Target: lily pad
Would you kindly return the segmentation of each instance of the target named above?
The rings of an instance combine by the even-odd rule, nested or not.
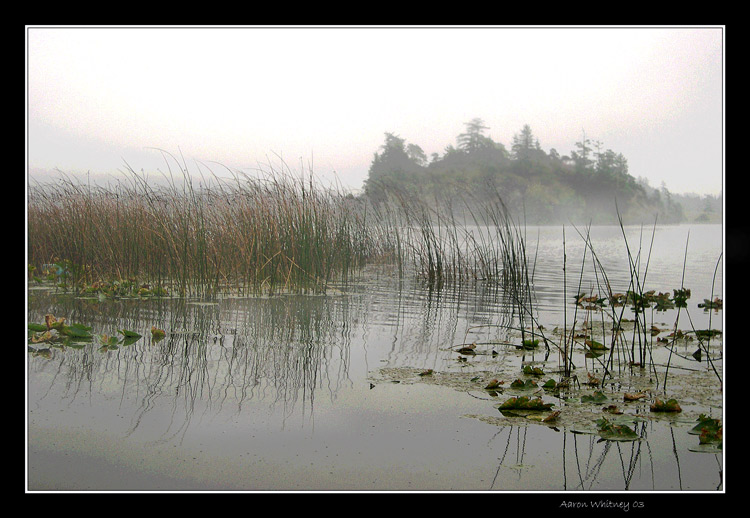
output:
[[[533,389],[538,387],[537,383],[533,379],[529,379],[525,381],[518,379],[511,383],[510,387],[514,389],[525,390]]]
[[[599,342],[594,340],[587,339],[585,342],[586,346],[587,346],[593,351],[603,351],[608,349],[606,346]]]
[[[541,397],[539,397],[532,399],[526,396],[522,396],[518,397],[513,397],[505,401],[499,408],[500,411],[507,410],[542,410],[546,411],[550,410],[553,405],[552,404],[544,403]]]
[[[541,376],[544,375],[544,370],[538,367],[533,367],[529,365],[525,365],[523,369],[523,373],[529,375]]]
[[[721,428],[721,422],[717,419],[711,418],[705,415],[706,414],[701,414],[697,420],[699,422],[687,433],[694,435],[700,435],[705,430],[716,432]]]
[[[667,401],[663,401],[658,398],[656,398],[654,402],[650,408],[652,412],[681,412],[682,410],[678,402],[674,399],[668,399]]]
[[[617,441],[631,441],[636,440],[639,438],[637,433],[627,425],[614,423],[605,418],[601,418],[596,421],[599,436],[604,440]]]
[[[487,390],[494,390],[501,387],[500,386],[504,383],[496,379],[492,379],[485,388]]]
[[[91,332],[91,327],[80,324],[74,324],[66,325],[62,324],[58,329],[60,333],[66,336],[79,339],[83,339],[92,338]]]
[[[123,329],[121,330],[117,330],[126,338],[141,338],[141,336],[139,333],[132,331]]]
[[[158,341],[164,338],[165,336],[165,331],[154,326],[152,326],[151,330],[152,338],[154,341]]]
[[[646,397],[648,393],[644,392],[633,393],[629,393],[625,392],[623,396],[623,400],[626,401],[637,401],[642,399]]]
[[[593,395],[585,395],[581,397],[581,403],[593,403],[600,404],[609,401],[602,391],[595,391]]]

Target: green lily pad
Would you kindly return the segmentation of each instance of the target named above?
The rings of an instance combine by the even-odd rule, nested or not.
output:
[[[637,433],[627,425],[614,423],[605,418],[601,418],[596,421],[599,436],[604,440],[617,441],[631,441],[636,440],[639,438]]]
[[[540,397],[532,399],[526,396],[521,396],[519,397],[513,397],[505,401],[499,408],[500,411],[507,410],[542,410],[546,411],[550,410],[553,405],[552,404],[544,403]]]
[[[156,343],[164,338],[165,338],[165,331],[154,326],[153,325],[151,329],[152,338]]]
[[[544,375],[544,370],[538,367],[533,367],[529,365],[525,365],[523,369],[523,373],[529,375],[533,375],[540,376]]]
[[[678,402],[674,399],[668,399],[667,401],[663,401],[657,398],[656,398],[654,403],[652,404],[650,408],[652,412],[681,412],[682,410]]]
[[[701,435],[705,429],[713,432],[717,432],[721,425],[720,421],[709,417],[702,413],[697,420],[698,422],[688,433],[692,435]]]
[[[597,341],[593,340],[585,340],[585,344],[593,351],[603,351],[609,349],[601,343]]]
[[[61,334],[65,335],[69,337],[81,339],[88,338],[92,338],[91,332],[91,327],[86,326],[81,324],[72,324],[70,325],[62,325],[59,330]]]
[[[609,401],[602,391],[597,391],[592,395],[585,395],[581,397],[581,403],[592,403],[599,404]]]
[[[141,338],[140,334],[136,332],[123,329],[121,330],[117,330],[126,338]]]
[[[510,386],[512,389],[525,390],[533,389],[538,387],[537,383],[533,380],[529,379],[525,381],[518,379],[513,381]]]

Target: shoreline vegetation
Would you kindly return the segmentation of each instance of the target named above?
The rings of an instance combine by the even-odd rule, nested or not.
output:
[[[526,219],[515,219],[500,190],[486,190],[480,198],[468,191],[459,196],[454,192],[428,199],[395,185],[382,185],[376,200],[321,186],[311,173],[296,176],[287,168],[266,170],[255,177],[234,171],[228,179],[214,174],[193,176],[175,156],[164,153],[178,173],[163,174],[165,182],[155,185],[129,167],[124,179],[105,187],[77,181],[62,173],[58,182],[29,185],[28,226],[29,285],[54,283],[57,288],[86,297],[191,297],[210,299],[226,295],[249,296],[283,293],[321,293],[354,280],[367,266],[386,267],[401,277],[416,277],[430,291],[475,284],[499,289],[510,313],[503,328],[518,335],[509,346],[528,353],[539,351],[557,363],[558,380],[550,379],[543,386],[555,397],[591,398],[596,405],[605,400],[602,390],[628,377],[647,377],[649,393],[655,397],[650,412],[674,414],[682,411],[673,386],[679,385],[676,359],[686,354],[676,346],[695,348],[691,359],[705,363],[712,390],[723,391],[723,348],[720,330],[709,329],[695,329],[688,308],[690,286],[671,286],[673,293],[649,289],[647,275],[659,218],[641,227],[638,242],[629,242],[618,204],[614,208],[625,245],[630,283],[624,292],[614,292],[590,235],[590,226],[562,225],[563,286],[577,279],[577,292],[565,291],[562,324],[549,332],[537,318],[533,282],[536,258],[527,256]],[[507,400],[500,412],[545,412],[544,420],[557,420],[561,413],[541,398]],[[29,330],[31,343],[38,345],[55,341],[54,329],[69,333],[79,329],[55,323],[51,314],[48,323]],[[638,437],[632,429],[604,418],[596,421],[605,440],[634,440]],[[578,264],[570,264],[565,251],[572,236],[585,242],[584,255]],[[676,316],[672,329],[655,329],[654,313],[670,309]],[[708,312],[722,310],[721,287],[698,307]],[[457,351],[465,358],[477,354],[475,343],[465,343]],[[587,288],[582,281],[586,270],[592,267],[596,284]],[[438,379],[443,373],[419,370],[419,379]],[[640,401],[648,395],[643,391],[622,396]],[[528,378],[521,389],[543,390]],[[721,444],[721,427],[707,441]],[[494,391],[502,382],[493,379],[484,389]],[[524,377],[545,375],[530,368]],[[107,335],[103,348],[118,343]],[[581,395],[581,385],[597,392]],[[713,281],[723,258],[718,254]],[[34,355],[49,350],[29,347]],[[689,235],[683,253],[688,257]]]
[[[214,297],[220,294],[250,295],[283,291],[325,292],[330,283],[344,283],[366,265],[393,266],[401,277],[409,272],[423,278],[432,288],[453,281],[518,282],[525,262],[521,231],[498,195],[495,202],[470,206],[462,201],[462,222],[457,221],[456,200],[446,200],[442,205],[426,203],[407,192],[391,189],[387,198],[374,204],[340,190],[326,188],[310,176],[294,176],[290,171],[271,169],[255,177],[235,172],[231,178],[193,176],[181,165],[178,175],[164,175],[165,183],[153,184],[131,169],[115,185],[94,185],[61,173],[57,182],[31,184],[27,198],[29,280],[54,279],[60,287],[80,293],[126,288],[185,297]]]
[[[484,282],[502,286],[519,303],[531,298],[525,235],[529,217],[525,206],[520,213],[508,205],[506,194],[497,183],[486,183],[479,194],[472,188],[428,194],[385,179],[376,172],[384,156],[405,143],[392,135],[380,158],[376,153],[364,193],[357,196],[339,187],[324,187],[311,170],[297,174],[284,163],[255,171],[254,176],[226,168],[230,175],[221,176],[199,163],[197,176],[189,171],[185,160],[160,149],[169,170],[154,179],[127,166],[125,174],[103,186],[85,178],[58,171],[60,177],[51,181],[30,181],[27,202],[29,280],[55,274],[63,288],[79,291],[130,288],[181,296],[214,297],[225,292],[240,295],[286,291],[325,292],[330,283],[344,283],[366,265],[391,265],[403,276],[408,271],[424,279],[432,287],[440,287],[446,282]],[[615,225],[623,226],[623,213],[633,209],[627,201],[624,209],[616,198],[610,209],[617,219]],[[651,223],[666,223],[657,212]],[[585,226],[598,224],[593,217]]]
[[[689,286],[676,287],[673,295],[650,290],[645,282],[657,221],[646,250],[640,242],[635,250],[627,241],[623,220],[616,206],[619,226],[627,248],[630,283],[626,293],[614,293],[586,229],[570,225],[586,245],[581,265],[563,264],[563,284],[582,275],[589,261],[593,266],[599,295],[591,301],[580,284],[577,293],[566,293],[565,300],[575,299],[570,330],[566,303],[565,328],[560,338],[545,336],[535,315],[533,279],[536,258],[527,256],[525,222],[515,220],[499,192],[485,193],[484,199],[451,197],[437,198],[430,202],[391,185],[375,202],[340,190],[324,188],[312,176],[294,176],[289,169],[271,169],[256,177],[234,172],[230,179],[201,174],[198,180],[173,155],[165,154],[180,172],[175,176],[170,169],[166,187],[156,186],[130,168],[127,178],[107,187],[78,182],[63,174],[58,183],[30,185],[28,212],[29,283],[53,280],[57,287],[76,294],[101,297],[136,296],[166,296],[212,298],[224,295],[251,296],[288,292],[325,293],[329,286],[345,284],[370,265],[390,267],[399,276],[415,276],[430,290],[475,283],[500,289],[521,333],[521,344],[557,350],[566,376],[573,370],[572,350],[579,310],[587,314],[593,309],[600,313],[602,329],[609,329],[611,335],[592,345],[592,356],[608,350],[604,371],[610,373],[626,305],[636,313],[636,326],[626,355],[630,364],[647,365],[651,341],[646,308],[677,308],[677,319],[689,296]],[[721,306],[721,299],[712,297],[703,303]],[[566,226],[562,226],[563,253],[565,257]],[[710,357],[710,340],[704,351]]]
[[[656,214],[661,224],[688,223],[722,223],[722,196],[673,194],[663,182],[658,188],[651,187],[647,178],[631,176],[626,156],[610,149],[584,131],[568,154],[562,154],[553,148],[546,153],[528,124],[513,136],[510,148],[486,135],[489,129],[481,118],[475,118],[465,124],[465,132],[457,136],[455,145],[448,145],[442,155],[434,153],[428,158],[420,146],[392,133],[385,133],[385,142],[374,155],[364,187],[364,193],[370,200],[378,200],[390,187],[413,193],[422,199],[468,195],[483,202],[500,191],[505,204],[513,214],[522,215],[525,223],[536,225],[563,224],[618,224],[618,217],[639,223],[641,218],[653,220]],[[619,205],[617,213],[612,209],[615,202]]]

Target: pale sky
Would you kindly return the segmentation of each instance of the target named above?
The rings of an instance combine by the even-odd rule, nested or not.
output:
[[[112,173],[124,169],[125,162],[138,171],[167,170],[158,148],[184,156],[190,170],[197,171],[196,163],[218,162],[233,170],[248,170],[283,159],[293,171],[311,168],[322,180],[335,178],[345,188],[360,189],[373,159],[389,132],[421,147],[427,155],[444,153],[472,118],[481,118],[489,128],[487,134],[510,149],[513,136],[527,123],[546,152],[553,148],[567,156],[585,131],[587,137],[628,158],[630,174],[677,193],[719,194],[722,190],[724,165],[724,30],[721,26],[669,27],[190,27],[27,27],[27,157],[29,170],[57,168],[66,172]]]

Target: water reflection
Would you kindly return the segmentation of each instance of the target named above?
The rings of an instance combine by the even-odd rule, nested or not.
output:
[[[303,426],[324,408],[326,418],[353,428],[373,412],[375,424],[398,425],[421,401],[408,399],[400,392],[388,392],[394,400],[376,400],[384,390],[367,390],[369,374],[383,367],[407,367],[445,372],[480,372],[491,358],[480,356],[458,365],[454,345],[508,342],[519,322],[515,306],[496,285],[445,286],[440,291],[374,268],[350,285],[322,296],[285,295],[266,298],[228,298],[211,301],[168,299],[98,301],[39,291],[29,292],[29,322],[42,322],[48,313],[93,327],[92,333],[115,335],[122,329],[137,331],[144,337],[116,350],[100,352],[96,339],[80,348],[52,348],[51,358],[28,355],[30,427],[84,426],[106,435],[161,444],[189,442],[189,435],[216,435],[215,423],[236,423],[241,432],[263,428],[284,446],[284,433]],[[492,476],[466,489],[518,490],[719,489],[723,485],[720,456],[688,451],[695,437],[685,437],[684,428],[662,423],[638,423],[638,442],[600,441],[598,437],[538,426],[483,426],[465,441],[478,450],[476,465],[440,464],[440,470],[460,469],[492,472]],[[540,240],[534,282],[540,321],[550,329],[562,323],[563,291],[560,284],[560,245],[555,234]],[[694,275],[695,266],[689,266],[686,284],[694,288],[689,315],[696,328],[721,327],[721,316],[694,310],[694,304],[711,285],[716,249],[706,244],[702,266],[710,264],[709,271]],[[458,391],[451,400],[436,403],[442,417],[431,431],[444,449],[455,447],[453,422],[466,412],[463,406],[477,401]],[[678,287],[683,255],[673,252],[671,266],[660,262],[670,254],[652,256],[649,278],[658,290]],[[554,361],[559,355],[555,348],[524,351],[498,347],[494,365],[513,362],[512,370],[525,363]],[[699,363],[693,355],[696,345],[676,342],[654,361],[676,365],[677,357],[691,369]],[[703,359],[721,360],[721,347],[705,347]],[[593,372],[598,368],[593,359],[576,358],[576,366]],[[606,242],[596,250],[612,262],[621,251],[609,251]],[[157,342],[150,337],[151,325],[167,331],[165,339]],[[406,452],[397,461],[410,465],[422,462]],[[372,448],[379,438],[369,436],[361,442]],[[627,364],[628,350],[613,350]],[[669,371],[670,383],[678,383],[678,371]],[[658,318],[674,323],[673,314],[657,314]],[[228,441],[227,448],[240,447]]]
[[[723,471],[720,454],[694,453],[685,449],[679,438],[684,435],[684,429],[671,424],[642,422],[634,426],[638,439],[631,441],[617,441],[605,440],[593,434],[535,426],[505,426],[500,428],[491,440],[494,450],[498,455],[498,464],[490,485],[489,490],[518,489],[564,491],[630,490],[643,491],[668,490],[689,490],[697,488],[721,490],[723,485]],[[540,455],[539,446],[552,450],[546,455]],[[712,487],[696,486],[696,483],[716,484]],[[549,464],[554,457],[553,465],[559,462],[559,468]]]
[[[284,415],[290,414],[301,404],[303,412],[313,410],[316,389],[334,394],[348,380],[351,324],[358,318],[345,297],[322,300],[306,297],[289,297],[226,300],[216,303],[187,302],[183,300],[112,301],[99,304],[67,296],[54,296],[48,301],[41,293],[30,298],[30,321],[43,322],[45,313],[68,315],[67,320],[92,326],[95,335],[126,329],[141,333],[144,337],[130,345],[105,353],[98,351],[97,339],[80,349],[56,348],[51,359],[29,357],[31,401],[38,406],[51,396],[68,405],[102,396],[111,399],[119,394],[119,405],[126,405],[126,399],[138,401],[128,434],[133,433],[150,414],[160,408],[164,401],[170,401],[172,419],[181,416],[182,422],[170,421],[165,437],[184,434],[198,406],[205,412],[221,412],[231,407],[239,414],[247,401],[261,399],[271,406],[282,405]],[[148,336],[152,325],[168,331],[164,340],[156,341]]]

